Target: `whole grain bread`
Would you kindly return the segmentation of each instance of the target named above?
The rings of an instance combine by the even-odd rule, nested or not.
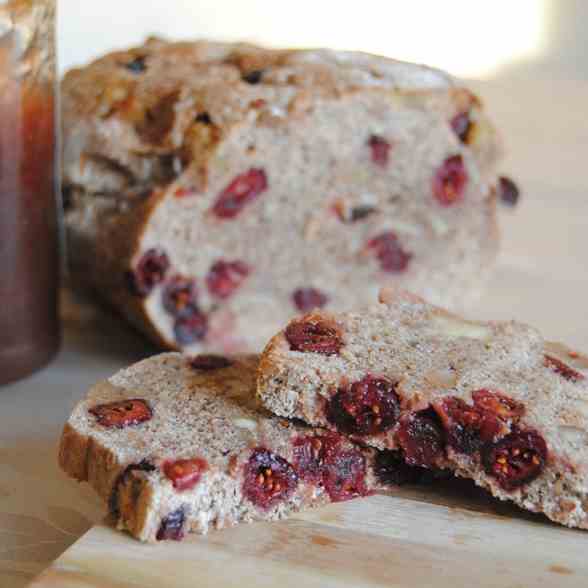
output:
[[[375,448],[400,449],[406,462],[426,467],[447,468],[489,490],[497,498],[513,501],[527,510],[541,512],[555,521],[571,527],[588,528],[588,358],[560,344],[546,342],[535,329],[517,322],[470,322],[400,290],[383,291],[380,304],[361,312],[333,313],[317,311],[292,322],[271,340],[261,357],[257,391],[264,405],[275,414],[335,430]]]
[[[249,45],[205,42],[170,43],[152,38],[144,46],[110,54],[83,68],[70,71],[63,80],[63,183],[67,201],[66,224],[73,281],[90,288],[161,346],[195,352],[207,351],[260,350],[271,335],[294,314],[317,306],[340,310],[375,301],[380,286],[400,284],[447,306],[461,306],[481,288],[497,253],[495,168],[501,145],[477,98],[449,76],[437,70],[365,54],[324,50],[269,50]]]
[[[97,384],[75,408],[63,430],[58,461],[65,472],[80,481],[87,481],[107,503],[118,527],[127,531],[140,540],[181,539],[188,532],[205,533],[211,528],[224,528],[241,522],[281,519],[299,510],[368,494],[391,483],[418,480],[419,472],[404,468],[392,452],[380,452],[357,446],[341,436],[273,416],[258,404],[255,393],[255,375],[259,358],[252,356],[225,358],[218,356],[201,356],[191,359],[176,353],[168,353],[144,360]]]

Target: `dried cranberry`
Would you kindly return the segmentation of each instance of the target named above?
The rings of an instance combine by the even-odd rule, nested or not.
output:
[[[135,57],[132,61],[126,63],[125,68],[133,73],[137,74],[142,73],[146,70],[146,56],[142,55],[144,56],[139,56]]]
[[[546,355],[544,357],[544,365],[550,369],[554,371],[567,380],[573,382],[577,382],[585,379],[585,376],[581,373],[575,370],[566,364],[562,361],[552,356]]]
[[[318,289],[312,288],[300,288],[295,290],[292,296],[293,301],[297,309],[303,312],[309,311],[316,308],[322,308],[328,303],[328,297]]]
[[[174,540],[178,541],[184,538],[184,534],[185,512],[182,506],[162,519],[156,538],[158,541],[163,540]]]
[[[343,344],[340,332],[334,325],[316,317],[307,317],[302,319],[290,322],[285,331],[285,336],[290,345],[291,350],[303,352],[312,352],[327,355],[331,355],[338,354]]]
[[[499,195],[502,202],[506,204],[511,206],[515,206],[518,202],[520,196],[520,192],[518,187],[513,180],[502,175],[499,179]]]
[[[213,212],[217,217],[225,219],[233,218],[241,212],[244,206],[248,204],[267,189],[268,185],[266,174],[263,169],[255,168],[251,168],[246,172],[238,176],[222,191],[213,207]]]
[[[477,408],[492,413],[506,421],[511,420],[517,421],[524,413],[525,409],[524,405],[514,400],[499,392],[493,391],[486,389],[480,389],[472,392],[472,396],[474,404]]]
[[[253,85],[259,84],[262,80],[263,75],[264,71],[260,69],[256,70],[252,70],[242,75],[242,79],[247,83]]]
[[[206,371],[211,371],[229,367],[233,364],[229,359],[221,355],[201,354],[190,360],[190,367],[197,370]]]
[[[180,491],[193,488],[200,480],[203,474],[206,470],[208,466],[205,460],[197,457],[197,458],[168,461],[163,464],[163,471],[166,477],[171,480],[174,488]]]
[[[236,261],[228,262],[223,260],[219,260],[212,265],[206,278],[208,288],[211,294],[222,299],[229,297],[243,282],[250,272],[249,266],[245,263],[241,261]]]
[[[368,144],[371,150],[371,160],[377,165],[381,167],[386,167],[389,160],[389,154],[391,147],[390,143],[380,136],[372,135],[369,139]]]
[[[458,202],[463,198],[463,194],[468,178],[467,172],[461,155],[456,155],[447,158],[442,165],[437,171],[433,180],[433,194],[440,204],[444,206],[450,206]]]
[[[381,269],[386,272],[401,272],[407,269],[409,263],[413,255],[405,251],[402,247],[396,235],[392,232],[384,232],[368,241],[367,246],[367,250],[373,250],[380,264]]]
[[[473,128],[473,124],[470,117],[470,113],[468,109],[468,111],[461,112],[455,115],[451,121],[451,127],[462,143],[468,144],[470,139],[470,135]]]
[[[322,483],[330,498],[334,502],[344,501],[360,496],[364,496],[370,493],[366,487],[365,482],[366,466],[364,457],[358,448],[353,448],[345,449],[339,446],[336,446],[326,453],[322,479]]]
[[[119,494],[121,486],[127,483],[127,482],[134,472],[152,472],[157,468],[144,458],[141,462],[128,465],[124,469],[118,476],[113,486],[108,502],[109,511],[117,518],[120,516],[119,501]]]
[[[438,418],[434,411],[430,409],[407,415],[401,418],[397,434],[397,442],[402,449],[406,462],[410,465],[428,467],[434,467],[440,458],[444,457],[444,434]]]
[[[95,406],[89,409],[89,413],[95,416],[99,424],[106,427],[123,428],[127,426],[135,425],[150,420],[152,416],[152,411],[146,401],[142,399],[133,398],[108,403]]]
[[[513,490],[537,478],[541,473],[546,463],[548,451],[543,437],[536,432],[531,430],[524,431],[516,430],[499,441],[486,447],[484,454],[484,463],[487,474],[496,478],[501,487],[508,491]]]
[[[244,469],[244,475],[243,492],[247,499],[260,508],[266,509],[290,497],[296,489],[298,482],[298,477],[292,465],[283,458],[263,448],[255,448]]]
[[[135,270],[126,274],[129,286],[133,294],[143,297],[147,296],[155,286],[163,281],[170,264],[167,254],[160,249],[152,248],[145,252],[137,264]]]
[[[341,437],[335,433],[326,433],[328,434],[317,436],[306,436],[295,439],[293,443],[293,464],[300,477],[304,480],[310,482],[316,483],[321,482],[325,464],[325,461],[328,457],[341,443]]]
[[[178,317],[184,316],[193,312],[193,308],[197,307],[197,292],[196,281],[191,279],[179,276],[175,276],[166,283],[162,293],[162,301],[164,309],[173,316]]]
[[[342,388],[329,400],[326,410],[327,420],[341,432],[346,434],[365,435],[375,435],[391,429],[396,423],[400,413],[400,402],[395,390],[395,384],[386,379],[368,375],[361,380],[354,383],[348,388]]]
[[[207,316],[196,308],[190,306],[190,312],[182,316],[177,318],[174,324],[174,335],[178,344],[183,345],[188,345],[203,340],[208,331],[208,321]]]
[[[444,426],[448,445],[458,452],[469,454],[479,451],[486,442],[493,441],[504,426],[496,415],[468,404],[458,397],[448,397],[436,404],[435,408]]]

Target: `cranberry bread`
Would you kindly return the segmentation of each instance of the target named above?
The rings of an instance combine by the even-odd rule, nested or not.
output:
[[[502,500],[511,500],[527,510],[542,512],[555,521],[573,527],[588,528],[588,379],[588,358],[561,345],[545,342],[536,330],[516,322],[473,322],[464,320],[399,290],[383,292],[381,304],[364,312],[335,314],[318,311],[293,321],[269,343],[260,360],[258,393],[266,407],[277,414],[334,430],[373,447],[400,449],[407,463],[426,467],[449,468],[462,477],[470,478]]]
[[[173,44],[153,39],[141,47],[108,55],[87,67],[68,72],[63,84],[64,172],[67,206],[66,221],[73,278],[93,289],[160,345],[195,352],[262,348],[270,336],[297,312],[323,306],[337,310],[376,301],[380,285],[397,283],[452,307],[478,290],[492,264],[497,248],[494,165],[499,152],[498,140],[476,97],[438,70],[363,54],[327,51],[273,51],[250,46],[202,42]]]
[[[60,465],[71,476],[81,481],[88,481],[106,501],[120,528],[145,541],[182,538],[186,532],[206,533],[210,527],[220,528],[255,520],[275,520],[305,508],[365,495],[391,482],[418,481],[419,471],[405,468],[393,452],[379,452],[357,447],[340,435],[310,428],[275,417],[257,405],[255,393],[256,356],[226,359],[221,356],[199,356],[191,360],[178,354],[170,353],[142,361],[94,387],[85,399],[77,405],[64,429],[59,454]]]

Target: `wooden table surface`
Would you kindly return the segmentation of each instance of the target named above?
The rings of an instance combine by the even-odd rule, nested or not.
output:
[[[584,304],[588,299],[588,171],[588,123],[584,110],[588,100],[588,84],[569,81],[555,85],[544,82],[494,82],[470,84],[483,96],[488,109],[503,132],[509,152],[501,168],[517,180],[525,192],[517,209],[503,212],[503,250],[494,280],[471,316],[500,319],[517,318],[537,326],[548,337],[588,351],[588,321]],[[62,352],[49,368],[20,383],[0,388],[0,587],[19,588],[25,585],[93,525],[101,520],[105,510],[89,488],[71,482],[58,470],[55,459],[56,439],[72,406],[94,382],[154,351],[117,321],[90,309],[65,305],[65,338]],[[568,566],[546,557],[544,569],[554,574],[553,585],[586,585],[586,580],[569,574]],[[415,498],[410,491],[401,498],[422,504],[422,526],[427,524],[427,516],[436,511],[442,526],[448,504],[429,505],[425,493]],[[314,525],[323,517],[342,517],[364,507],[361,501],[327,508],[324,515],[310,515]],[[549,541],[574,537],[583,542],[585,534],[549,526]],[[519,516],[514,527],[523,539],[533,542],[533,523]],[[278,540],[281,526],[257,527],[253,532],[267,541]],[[89,538],[96,551],[112,530],[98,526]],[[419,585],[435,585],[433,571],[419,568]],[[395,521],[393,514],[386,515],[385,497],[372,497],[372,508]],[[305,515],[285,525],[295,535]],[[491,550],[491,541],[474,542],[473,550]],[[215,538],[200,540],[201,550],[214,549]],[[494,585],[512,585],[505,574]],[[243,531],[231,530],[237,544]],[[448,525],[459,529],[459,520],[449,519]],[[403,557],[415,559],[406,548]],[[176,558],[189,557],[181,549]],[[121,545],[132,541],[121,535]],[[400,556],[390,554],[393,562]],[[575,557],[572,549],[566,556]],[[396,539],[403,533],[396,530]]]

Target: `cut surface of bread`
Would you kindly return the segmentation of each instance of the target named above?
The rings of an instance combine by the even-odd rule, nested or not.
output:
[[[476,294],[491,269],[497,249],[495,166],[500,150],[498,138],[478,99],[444,72],[366,54],[323,50],[277,51],[250,46],[203,42],[173,44],[153,39],[140,47],[107,55],[88,66],[68,73],[63,81],[64,182],[68,203],[66,221],[72,277],[89,287],[161,346],[192,352],[260,350],[270,336],[293,315],[318,307],[340,310],[375,302],[380,286],[400,284],[445,305],[458,306]]]
[[[275,417],[259,406],[255,393],[256,357],[199,356],[191,359],[176,353],[169,353],[144,360],[96,385],[76,407],[64,428],[58,459],[64,471],[79,481],[87,481],[107,503],[120,529],[125,529],[140,540],[182,539],[187,532],[205,533],[211,528],[220,528],[251,521],[280,519],[302,509],[370,494],[377,488],[402,481],[414,481],[416,474],[403,467],[392,452],[378,452],[357,446],[342,436]]]
[[[295,320],[271,340],[261,357],[257,391],[264,405],[274,413],[336,431],[372,447],[400,450],[407,463],[426,467],[447,468],[485,488],[502,500],[511,500],[527,510],[545,513],[550,519],[572,527],[588,527],[588,358],[560,344],[546,342],[535,329],[517,322],[470,322],[400,290],[382,291],[380,304],[361,312],[335,313],[317,311]]]

